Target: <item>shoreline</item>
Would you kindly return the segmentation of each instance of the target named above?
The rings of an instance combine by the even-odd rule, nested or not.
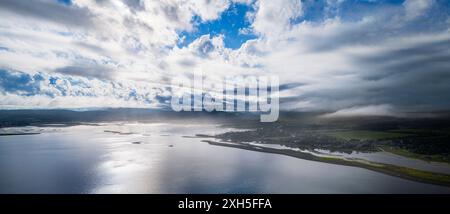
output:
[[[237,143],[229,144],[231,143],[225,143],[209,140],[201,140],[211,145],[228,147],[260,152],[284,155],[301,159],[326,163],[340,165],[363,168],[369,170],[417,182],[425,183],[450,187],[450,175],[425,171],[389,164],[379,163],[361,160],[350,160],[332,157],[324,157],[316,156],[312,154],[303,152],[294,151],[286,149],[277,149],[252,145],[241,144]],[[214,138],[213,136],[209,136],[210,138]]]

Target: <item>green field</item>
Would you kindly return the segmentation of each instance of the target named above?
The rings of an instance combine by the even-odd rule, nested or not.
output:
[[[422,160],[426,161],[437,162],[449,163],[449,159],[444,156],[440,155],[425,155],[414,153],[404,149],[391,147],[387,146],[383,146],[379,148],[383,151],[398,155],[410,158]]]
[[[389,130],[389,132],[404,133],[418,134],[423,133],[428,133],[432,132],[432,130],[426,129],[395,129],[393,130]]]
[[[431,135],[441,135],[450,134],[450,130],[448,129],[434,129],[436,130],[430,129],[396,129],[394,130],[389,130],[389,132],[402,133],[416,134]]]
[[[333,132],[326,134],[328,135],[339,139],[348,140],[379,140],[388,139],[399,138],[414,135],[410,133],[391,132],[373,131],[341,131],[339,132]]]

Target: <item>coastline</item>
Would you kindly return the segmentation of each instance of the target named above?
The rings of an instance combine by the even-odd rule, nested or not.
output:
[[[350,160],[333,157],[322,157],[313,155],[313,154],[285,149],[277,149],[259,146],[236,143],[226,143],[209,140],[201,140],[211,145],[228,147],[268,153],[284,155],[292,157],[306,160],[322,162],[332,164],[356,167],[362,168],[389,175],[401,178],[418,182],[438,185],[450,187],[450,175],[447,174],[437,173],[420,170],[390,164],[378,163],[362,160]],[[212,135],[207,137],[214,138]]]

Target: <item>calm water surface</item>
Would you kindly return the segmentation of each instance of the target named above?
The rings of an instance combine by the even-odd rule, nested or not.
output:
[[[28,128],[43,132],[38,135],[0,136],[0,193],[450,193],[450,188],[414,182],[358,168],[309,161],[281,155],[264,153],[210,145],[197,138],[187,138],[183,136],[192,136],[198,133],[211,134],[227,131],[214,124],[187,125],[183,124],[102,124],[98,126],[81,126],[54,128]]]

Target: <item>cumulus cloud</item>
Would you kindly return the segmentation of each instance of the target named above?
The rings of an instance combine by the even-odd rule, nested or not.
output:
[[[1,57],[2,66],[25,70],[68,71],[60,68],[64,67],[78,65],[89,70],[95,70],[106,66],[110,71],[112,77],[115,71],[122,73],[129,72],[146,72],[150,76],[158,75],[158,66],[160,57],[166,54],[168,47],[174,46],[179,38],[177,32],[183,30],[193,30],[193,18],[196,14],[203,20],[215,19],[229,5],[229,1],[208,1],[204,4],[199,1],[104,1],[78,0],[69,5],[59,4],[55,1],[35,0],[26,2],[12,1],[1,1],[0,8],[2,15],[1,33],[0,44],[10,50]],[[23,61],[32,62],[27,66],[15,67]]]
[[[217,37],[211,38],[210,39],[210,35],[204,35],[199,38],[190,44],[188,48],[195,54],[202,57],[206,57],[211,53],[215,51],[218,52],[222,51],[224,48],[223,39],[223,35]]]
[[[162,90],[160,85],[150,84],[143,86],[130,81],[114,82],[110,81],[73,76],[69,77],[58,74],[51,75],[39,72],[32,74],[16,71],[12,71],[0,70],[0,94],[1,100],[0,107],[4,109],[25,108],[98,108],[121,107],[152,108],[161,107],[168,103],[161,103],[159,99],[170,96],[167,91]]]
[[[256,7],[258,8],[256,13],[254,16],[254,21],[252,26],[255,31],[270,38],[273,38],[277,36],[283,36],[285,32],[291,27],[291,22],[295,19],[299,17],[303,14],[301,1],[291,0],[283,0],[281,1],[257,1]]]
[[[200,69],[210,78],[218,81],[226,75],[276,75],[280,77],[280,107],[285,110],[308,111],[316,110],[335,112],[339,114],[366,114],[373,113],[388,115],[411,111],[425,111],[444,110],[450,108],[450,101],[447,97],[450,90],[450,44],[449,5],[442,1],[428,0],[408,0],[397,4],[372,1],[359,5],[355,1],[331,0],[321,2],[322,10],[311,10],[319,7],[315,1],[285,0],[281,1],[227,0],[160,0],[137,0],[115,1],[74,0],[70,5],[59,4],[55,1],[45,0],[26,1],[0,1],[0,67],[5,81],[1,81],[1,107],[24,106],[58,107],[85,104],[89,106],[98,98],[98,103],[108,103],[114,106],[141,106],[164,104],[170,94],[170,78],[179,75],[189,76],[192,71]],[[250,25],[235,31],[241,36],[251,33],[257,36],[246,41],[238,49],[230,49],[225,43],[225,38],[221,32],[199,35],[183,47],[177,44],[187,38],[180,36],[180,31],[194,33],[198,24],[220,19],[223,12],[235,3],[249,4],[252,9],[245,13]],[[86,102],[75,103],[75,97],[86,98]],[[59,84],[53,84],[55,77]]]

